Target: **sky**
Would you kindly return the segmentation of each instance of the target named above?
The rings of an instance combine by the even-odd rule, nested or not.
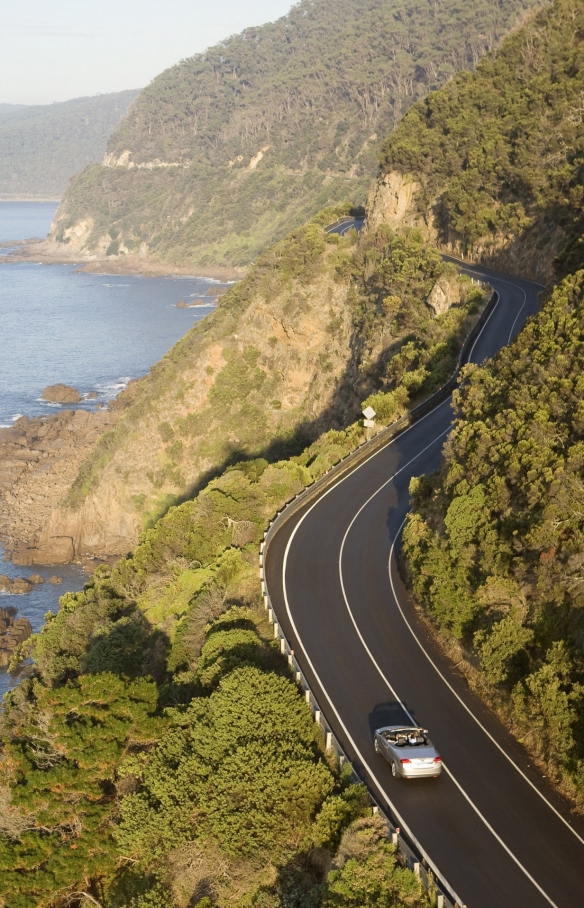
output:
[[[275,20],[288,12],[294,0],[29,0],[21,5],[0,0],[0,103],[25,104],[46,104],[78,97],[144,87],[158,74],[181,59],[188,57],[247,27]]]

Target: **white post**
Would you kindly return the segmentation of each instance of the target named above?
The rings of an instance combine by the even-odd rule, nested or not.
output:
[[[286,640],[283,638],[281,638],[280,643],[281,649],[281,653],[285,655],[286,653]]]
[[[441,894],[437,894],[436,904],[437,908],[444,908],[444,898],[443,894],[439,893]]]
[[[279,626],[277,622],[278,621],[274,621],[274,638],[278,638],[279,636]]]
[[[413,871],[415,875],[419,877],[420,875],[420,863],[418,862],[414,862],[413,867]]]
[[[332,750],[332,732],[327,732],[326,735],[326,750]]]
[[[307,689],[305,692],[305,699],[307,704],[311,705],[311,695],[310,690]]]
[[[321,721],[321,711],[317,709],[314,714],[314,720],[316,724],[320,725]]]
[[[268,618],[270,623],[273,623],[274,619],[274,615],[273,610],[270,606],[268,609]]]

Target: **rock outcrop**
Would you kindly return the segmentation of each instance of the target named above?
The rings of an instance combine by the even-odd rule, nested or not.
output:
[[[27,640],[32,635],[32,627],[28,618],[15,618],[16,610],[12,608],[0,608],[0,668],[6,668],[19,645]]]
[[[47,401],[68,404],[73,404],[78,403],[83,399],[78,390],[73,387],[59,383],[45,388],[42,393],[42,398]]]
[[[24,594],[29,593],[33,588],[34,584],[30,579],[19,577],[15,578],[11,578],[4,574],[0,574],[0,591],[2,591],[14,594]]]
[[[95,412],[64,410],[52,417],[31,419],[23,417],[16,421],[12,428],[0,430],[0,535],[9,555],[15,563],[23,565],[65,563],[72,560],[74,554],[73,541],[58,533],[41,539],[42,531],[66,494],[77,474],[81,463],[101,434],[115,425],[121,411],[113,409]]]

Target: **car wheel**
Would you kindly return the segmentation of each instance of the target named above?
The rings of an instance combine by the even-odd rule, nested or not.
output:
[[[395,763],[392,761],[391,765],[391,769],[392,775],[394,778],[397,777],[397,771]]]
[[[379,754],[380,752],[379,744],[378,743],[378,742],[376,738],[374,741],[374,746],[375,752]]]

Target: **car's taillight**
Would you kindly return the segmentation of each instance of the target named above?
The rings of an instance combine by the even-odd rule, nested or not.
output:
[[[411,760],[407,758],[404,758],[400,760],[401,765],[402,764],[407,764],[411,763]]]
[[[438,756],[434,758],[433,762],[436,763],[440,763],[442,762],[442,758],[439,756]]]

